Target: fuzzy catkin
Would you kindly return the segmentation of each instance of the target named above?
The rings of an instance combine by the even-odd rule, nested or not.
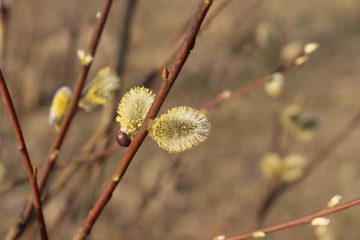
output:
[[[193,108],[185,106],[181,106],[170,109],[167,113],[162,115],[154,120],[151,126],[150,135],[157,143],[160,147],[167,151],[171,153],[176,153],[188,150],[196,146],[202,142],[204,142],[208,135],[210,129],[210,125],[204,113],[201,112]]]

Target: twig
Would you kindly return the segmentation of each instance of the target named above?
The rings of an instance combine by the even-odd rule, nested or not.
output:
[[[22,132],[14,106],[9,92],[1,70],[0,68],[0,88],[5,106],[7,112],[10,118],[13,128],[15,134],[19,145],[18,149],[21,152],[24,166],[27,173],[32,192],[33,202],[35,209],[36,214],[39,225],[41,235],[41,239],[48,239],[48,237],[41,204],[41,199],[39,189],[37,183],[36,176],[37,172],[36,168],[33,168],[28,152]]]
[[[138,0],[128,0],[124,2],[126,3],[125,9],[123,13],[123,17],[121,22],[122,26],[122,28],[119,34],[119,46],[117,60],[116,64],[116,68],[115,68],[118,75],[122,77],[124,69],[125,69],[125,61],[128,49],[128,45],[130,28],[131,28],[134,14]]]
[[[226,90],[222,92],[212,99],[208,101],[201,106],[201,109],[205,111],[206,110],[210,109],[222,104],[224,101],[232,99],[240,96],[251,91],[261,87],[265,85],[267,83],[268,79],[269,76],[274,73],[283,73],[299,65],[297,63],[297,59],[298,59],[302,57],[306,55],[305,54],[304,50],[302,50],[293,58],[283,64],[282,64],[277,67],[267,75],[264,76],[238,89],[232,91],[230,90]]]
[[[82,65],[79,75],[73,90],[73,95],[70,104],[69,109],[66,114],[60,128],[59,132],[56,137],[51,147],[50,152],[44,166],[41,170],[41,174],[39,180],[39,189],[41,193],[43,192],[50,175],[53,169],[58,158],[60,149],[64,140],[73,118],[77,110],[78,103],[91,66],[91,62],[86,65]],[[100,15],[97,22],[93,33],[91,39],[87,52],[89,54],[94,58],[100,39],[103,30],[113,1],[111,0],[104,0]],[[20,220],[8,234],[6,239],[16,239],[23,232],[30,217],[33,209],[31,202],[27,202],[21,216]]]
[[[258,213],[258,219],[260,220],[264,218],[276,200],[285,192],[290,189],[295,185],[301,182],[312,173],[315,169],[317,167],[329,157],[331,153],[337,150],[340,145],[353,133],[360,123],[360,110],[355,113],[349,121],[329,142],[322,146],[318,152],[312,157],[308,166],[304,174],[301,178],[296,181],[289,183],[280,183],[269,191],[264,199],[261,204]]]
[[[170,71],[167,79],[163,81],[152,105],[146,116],[141,128],[136,135],[116,168],[113,175],[102,193],[93,207],[90,211],[83,224],[73,238],[77,240],[86,238],[111,197],[113,192],[125,173],[132,160],[148,133],[147,128],[150,119],[154,119],[159,111],[177,77],[186,61],[195,44],[195,40],[201,25],[212,2],[211,0],[202,0],[188,30],[183,43],[176,57],[175,62]]]
[[[0,186],[0,195],[8,192],[15,189],[17,187],[27,182],[27,177],[19,177],[17,179],[2,183]]]
[[[164,57],[160,60],[158,65],[156,66],[146,74],[140,85],[143,85],[148,87],[151,86],[155,78],[160,75],[163,67],[169,65],[176,55],[177,52],[182,43],[182,41],[181,43],[182,38],[178,38],[180,39],[171,44],[171,46],[172,46]],[[232,0],[223,0],[217,2],[218,4],[213,7],[211,11],[208,15],[206,20],[202,25],[202,27],[200,31],[199,30],[199,35],[209,27],[214,20],[219,14]],[[188,19],[184,22],[185,24],[179,28],[178,32],[182,32],[183,28],[185,30],[190,20]],[[186,35],[181,33],[181,37],[182,36]],[[180,34],[176,34],[176,35],[180,35]]]
[[[266,234],[279,231],[282,230],[301,225],[309,224],[312,220],[316,218],[321,217],[335,213],[355,206],[360,204],[360,198],[355,199],[342,204],[340,204],[334,207],[330,208],[325,208],[311,213],[304,216],[287,221],[271,226],[258,230]],[[247,233],[236,236],[225,238],[225,240],[241,240],[250,239],[254,238],[254,232],[250,232],[248,233]]]

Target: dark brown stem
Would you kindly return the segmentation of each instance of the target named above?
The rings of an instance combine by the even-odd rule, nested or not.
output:
[[[73,119],[77,110],[79,100],[81,96],[81,92],[85,84],[92,62],[86,65],[82,65],[75,85],[73,89],[73,95],[70,104],[69,109],[66,114],[60,128],[59,132],[56,137],[51,147],[50,152],[44,166],[41,170],[41,173],[39,177],[39,189],[41,194],[44,190],[47,182],[58,158],[60,149]],[[94,58],[110,9],[113,1],[111,0],[104,0],[103,5],[100,12],[100,15],[97,22],[88,47],[87,52],[89,54]],[[21,215],[21,219],[8,234],[7,239],[15,239],[20,236],[30,218],[33,208],[31,202],[27,202],[23,211]]]
[[[134,138],[117,167],[108,183],[102,193],[93,207],[90,211],[83,224],[79,229],[73,239],[77,240],[86,238],[111,197],[113,192],[125,173],[132,160],[148,133],[147,126],[150,119],[154,119],[159,111],[176,79],[195,44],[195,40],[201,25],[212,2],[208,0],[202,0],[195,15],[189,27],[182,45],[176,57],[175,62],[170,71],[167,80],[163,81],[157,94],[155,100],[146,116],[142,126]]]
[[[48,237],[41,204],[41,199],[39,189],[37,184],[36,175],[37,170],[33,168],[28,152],[22,132],[14,106],[9,92],[1,70],[0,68],[0,88],[5,106],[7,112],[11,121],[19,146],[19,151],[21,152],[24,166],[27,173],[32,192],[33,203],[35,207],[36,214],[39,225],[41,235],[41,239],[48,239]]]
[[[279,231],[293,227],[301,225],[310,224],[312,220],[316,218],[321,217],[335,213],[355,206],[360,204],[360,198],[355,199],[342,204],[340,204],[332,208],[325,208],[311,213],[304,216],[287,221],[281,223],[258,230],[259,231],[263,232],[266,234]],[[236,236],[225,238],[225,240],[241,240],[250,239],[254,238],[253,233],[254,235],[254,232],[250,232],[248,233],[247,233]]]

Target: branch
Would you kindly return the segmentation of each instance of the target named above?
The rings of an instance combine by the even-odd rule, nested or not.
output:
[[[50,152],[44,166],[41,170],[41,173],[39,181],[39,189],[41,194],[44,190],[47,182],[58,158],[60,149],[64,140],[73,118],[77,110],[79,100],[81,96],[81,92],[84,86],[91,66],[91,62],[87,65],[82,65],[75,85],[73,89],[73,95],[71,100],[69,109],[66,114],[60,128],[59,132],[56,137],[51,147]],[[87,52],[89,54],[94,58],[100,39],[106,21],[113,1],[111,0],[104,0],[100,15],[97,22],[93,33],[91,39]],[[30,218],[33,208],[31,202],[27,202],[21,216],[20,220],[8,234],[6,239],[15,239],[20,236]]]
[[[279,231],[282,230],[301,225],[309,224],[312,220],[316,218],[321,217],[335,213],[355,206],[360,204],[360,198],[355,199],[342,204],[340,204],[336,206],[331,208],[327,208],[316,211],[304,216],[291,220],[283,222],[282,223],[271,226],[258,230],[266,234]],[[247,233],[236,236],[225,238],[225,240],[241,240],[250,239],[254,238],[254,232],[249,232],[251,233]]]
[[[296,181],[289,183],[285,183],[281,182],[276,186],[270,189],[265,198],[261,204],[258,214],[258,219],[261,220],[265,217],[271,207],[278,198],[285,192],[290,189],[295,185],[303,181],[307,177],[323,162],[330,156],[330,154],[337,150],[340,145],[353,133],[360,123],[360,109],[351,118],[346,124],[343,128],[341,128],[337,134],[320,148],[320,150],[312,157],[306,170],[304,174],[301,178]]]
[[[176,55],[177,52],[182,43],[180,37],[179,40],[172,43],[171,45],[172,47],[168,50],[166,55],[162,57],[162,58],[156,66],[146,74],[140,85],[143,85],[148,87],[152,85],[156,77],[160,75],[163,67],[169,65]],[[209,27],[219,14],[232,0],[223,0],[221,1],[217,1],[218,5],[214,5],[211,12],[208,15],[206,20],[202,25],[202,27],[199,32],[198,35],[200,35]],[[186,34],[184,32],[187,26],[191,19],[187,19],[181,27],[177,30],[179,32],[175,35],[179,35],[183,36]],[[180,31],[182,33],[180,34],[179,34]]]
[[[176,79],[195,44],[195,40],[201,25],[212,2],[211,0],[202,0],[195,15],[189,27],[182,45],[176,57],[175,62],[170,71],[167,79],[164,79],[153,103],[143,122],[142,126],[136,135],[122,158],[117,166],[115,171],[102,193],[93,207],[90,211],[83,224],[79,229],[73,239],[77,240],[86,238],[111,197],[113,192],[125,173],[132,160],[148,133],[147,128],[150,119],[154,119],[159,111]]]
[[[9,92],[1,70],[0,68],[0,89],[3,96],[3,100],[5,105],[6,110],[10,118],[19,146],[18,148],[22,155],[23,161],[24,166],[27,173],[32,192],[33,204],[34,204],[38,221],[41,235],[41,239],[48,239],[41,203],[41,199],[39,189],[37,184],[36,175],[36,169],[33,168],[27,149],[18,118]]]
[[[201,109],[205,111],[216,107],[222,104],[224,101],[232,99],[240,96],[251,91],[261,87],[265,85],[268,81],[268,77],[275,73],[283,73],[288,71],[292,69],[297,66],[298,66],[297,61],[299,59],[305,56],[306,54],[303,48],[295,57],[284,63],[278,66],[267,75],[263,76],[256,80],[251,82],[244,86],[232,91],[230,90],[226,90],[222,92],[202,105],[201,104]]]

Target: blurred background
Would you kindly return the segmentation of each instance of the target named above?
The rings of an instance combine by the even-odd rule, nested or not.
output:
[[[310,141],[293,141],[288,153],[296,153],[309,160],[315,155],[344,128],[360,108],[358,95],[360,70],[360,35],[359,31],[360,3],[356,0],[295,0],[290,2],[285,0],[215,0],[195,46],[161,111],[180,105],[198,106],[225,90],[235,90],[267,74],[284,61],[284,48],[293,49],[308,42],[317,42],[320,46],[304,64],[284,73],[285,83],[282,95],[276,99],[270,98],[262,88],[228,101],[208,112],[208,117],[212,126],[211,133],[205,143],[183,154],[171,155],[163,151],[151,140],[145,141],[92,232],[91,239],[209,239],[221,234],[229,235],[258,229],[257,213],[270,185],[268,179],[259,166],[263,156],[273,150],[279,114],[285,106],[301,100],[304,113],[318,118],[319,122]],[[87,47],[102,0],[43,0],[35,1],[2,1],[1,38],[1,67],[13,97],[33,164],[39,168],[46,158],[55,132],[48,124],[48,115],[53,94],[63,85],[73,86],[80,67],[76,51]],[[188,23],[195,11],[199,1],[165,0],[114,1],[90,74],[89,81],[101,67],[111,66],[118,72],[123,82],[122,92],[132,87],[145,84],[156,91],[162,78],[157,75],[149,82],[149,75],[165,64],[178,40],[182,37]],[[277,223],[324,207],[332,196],[339,194],[346,200],[358,197],[360,180],[358,140],[360,133],[354,125],[351,132],[307,178],[292,187],[276,200],[262,221],[266,225]],[[91,168],[86,164],[80,167],[63,188],[51,197],[45,206],[45,215],[50,231],[50,239],[69,239],[83,220],[121,156],[121,149]],[[267,239],[322,239],[360,239],[360,231],[357,226],[360,218],[360,207],[332,215],[327,236],[317,237],[312,226],[303,226],[269,235]],[[64,165],[80,154],[85,144],[98,127],[100,117],[107,113],[102,107],[90,113],[79,110],[72,124],[61,151],[59,163],[52,180],[56,179]],[[13,132],[2,102],[0,112],[0,190],[8,183],[21,180],[26,176]],[[17,220],[30,189],[26,181],[19,182],[8,189],[0,191],[0,237],[5,236],[7,231]],[[32,228],[25,232],[24,239],[39,239],[35,223]],[[113,128],[106,136],[113,144],[118,126],[112,118]],[[131,20],[128,24],[128,38],[124,37],[124,19]]]

